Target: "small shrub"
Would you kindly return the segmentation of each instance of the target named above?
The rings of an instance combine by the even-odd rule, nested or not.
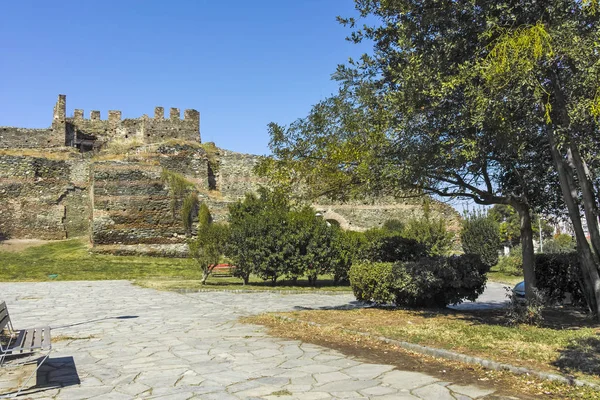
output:
[[[449,254],[453,244],[454,234],[448,231],[445,221],[440,218],[435,218],[431,217],[427,205],[425,208],[425,215],[421,218],[413,218],[408,221],[401,235],[407,239],[411,239],[425,246],[428,256],[443,256]]]
[[[487,278],[486,274],[489,269],[477,255],[467,254],[459,256],[423,258],[417,262],[399,263],[395,265],[393,270],[394,282],[395,304],[400,305],[423,307],[444,307],[450,304],[457,304],[466,299],[474,300],[483,292]]]
[[[506,288],[510,302],[505,312],[505,316],[507,319],[507,324],[512,325],[525,324],[539,326],[543,321],[543,317],[542,312],[546,302],[545,297],[542,291],[533,289],[533,299],[524,299],[517,296],[510,288]]]
[[[584,293],[581,288],[580,283],[581,271],[577,253],[572,253],[566,254],[537,254],[535,258],[535,269],[537,285],[538,289],[543,290],[549,302],[553,303],[557,303],[564,300],[566,293],[570,293],[573,304],[581,306],[586,304]]]
[[[357,300],[373,302],[381,304],[393,303],[397,305],[416,307],[444,307],[449,304],[456,304],[461,302],[465,299],[474,300],[484,291],[488,267],[475,255],[464,255],[460,256],[423,258],[417,262],[391,263],[362,263],[353,265],[350,269],[350,282]]]
[[[553,239],[546,241],[543,245],[543,253],[547,254],[570,253],[576,251],[576,243],[574,239],[570,235],[564,234],[557,234]]]
[[[372,302],[380,304],[386,304],[393,303],[395,299],[393,291],[393,277],[392,273],[393,263],[356,263],[352,265],[349,271],[349,278],[352,289],[357,300],[368,302]]]
[[[382,229],[370,229],[364,233],[365,239],[359,253],[358,259],[376,262],[384,262],[413,261],[427,255],[427,249],[425,245],[413,239],[403,237],[400,233],[389,231]]]
[[[385,221],[382,227],[382,229],[392,232],[394,232],[401,233],[404,229],[404,223],[401,221],[397,219],[390,219]]]
[[[506,274],[511,275],[519,276],[523,274],[523,270],[522,253],[520,246],[516,246],[510,251],[509,255],[500,257],[497,265],[497,269],[501,272]]]
[[[482,261],[490,267],[498,264],[498,251],[501,246],[499,224],[492,219],[481,213],[473,213],[465,215],[460,236],[463,250],[466,254],[475,254],[480,256]]]

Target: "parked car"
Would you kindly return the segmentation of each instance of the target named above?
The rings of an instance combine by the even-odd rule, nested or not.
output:
[[[512,290],[515,295],[516,295],[518,299],[525,299],[525,282],[523,281],[515,285],[515,286]]]

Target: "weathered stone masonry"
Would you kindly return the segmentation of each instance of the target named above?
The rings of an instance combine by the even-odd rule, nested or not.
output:
[[[66,97],[61,95],[55,107],[52,126],[47,129],[0,128],[0,237],[56,239],[86,236],[98,251],[120,254],[140,253],[180,255],[186,252],[186,236],[178,213],[172,211],[170,191],[161,179],[161,170],[166,169],[180,173],[196,185],[200,200],[207,204],[216,220],[226,220],[229,205],[257,189],[262,182],[252,171],[259,157],[216,148],[213,144],[200,144],[199,115],[196,110],[186,110],[181,120],[177,109],[171,109],[170,118],[165,120],[163,108],[157,107],[154,118],[122,119],[119,111],[109,111],[108,120],[101,120],[98,112],[92,111],[90,119],[83,119],[83,111],[75,110],[73,117],[66,117]],[[337,221],[343,228],[357,230],[378,226],[391,218],[403,220],[422,214],[422,208],[417,204],[388,199],[376,199],[367,203],[338,204],[322,201],[314,206],[328,219]],[[439,205],[432,211],[456,223],[457,213],[450,207]],[[126,144],[122,155],[108,151],[114,143]]]
[[[98,150],[112,141],[119,141],[144,144],[157,143],[163,142],[169,139],[176,139],[200,142],[200,120],[199,111],[192,109],[186,109],[182,120],[179,108],[171,108],[169,118],[165,120],[163,107],[156,107],[153,119],[145,115],[136,119],[121,119],[122,111],[108,110],[108,119],[102,120],[100,111],[91,110],[89,119],[84,118],[84,111],[80,109],[75,109],[72,117],[66,117],[66,95],[60,95],[54,108],[51,127],[46,129],[27,129],[11,127],[0,127],[0,148],[49,148],[66,146],[78,148],[82,151]]]

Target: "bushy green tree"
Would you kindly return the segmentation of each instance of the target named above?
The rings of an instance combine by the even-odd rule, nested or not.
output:
[[[198,229],[196,238],[191,239],[188,241],[190,256],[198,265],[202,271],[202,278],[201,283],[206,285],[206,280],[218,264],[221,257],[224,253],[229,240],[229,230],[228,226],[222,223],[213,223],[211,215],[208,207],[205,203],[201,203],[198,213]]]
[[[462,222],[462,226],[460,236],[462,247],[465,254],[474,254],[479,256],[484,264],[491,267],[498,263],[498,254],[501,245],[500,238],[499,224],[483,212],[466,213]]]
[[[415,230],[408,233],[409,235],[414,233],[415,237],[406,237],[405,228],[404,226],[403,231],[400,232],[377,228],[373,228],[368,230],[363,233],[364,239],[356,248],[356,259],[371,262],[385,262],[408,261],[416,260],[428,254],[430,249],[427,242],[428,238],[421,237],[420,240],[415,238],[419,234]]]
[[[282,193],[269,191],[263,188],[259,190],[259,196],[252,194],[247,194],[244,200],[236,202],[229,207],[229,220],[231,232],[228,254],[236,266],[236,274],[247,282],[251,272],[265,280],[270,280],[275,284],[278,278],[285,273],[286,261],[293,256],[294,250],[287,226],[289,225],[288,215],[290,210],[288,199]]]
[[[558,234],[550,240],[543,243],[543,253],[550,254],[567,253],[571,253],[576,251],[576,243],[572,236],[567,234]]]
[[[428,203],[425,203],[424,214],[421,218],[412,218],[408,220],[402,233],[402,236],[407,239],[411,239],[423,245],[426,250],[428,256],[443,256],[448,255],[452,247],[454,237],[453,233],[448,231],[445,221],[441,218],[435,218],[431,216]]]
[[[242,278],[247,283],[251,273],[265,280],[271,280],[274,285],[280,277],[284,276],[294,281],[303,276],[307,276],[310,283],[315,285],[319,275],[332,273],[340,279],[345,279],[347,273],[342,270],[348,268],[351,259],[348,249],[344,247],[339,228],[330,226],[325,220],[318,216],[312,207],[293,207],[284,193],[277,191],[270,191],[264,188],[259,190],[259,196],[248,194],[245,199],[231,205],[229,219],[231,232],[228,253],[236,265],[234,274]]]

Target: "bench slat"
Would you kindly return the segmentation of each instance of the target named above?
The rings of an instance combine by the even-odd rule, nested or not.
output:
[[[23,344],[25,340],[26,332],[27,331],[23,330],[18,332],[17,337],[13,343],[12,344],[10,350],[9,348],[9,352],[12,352],[14,348],[15,349],[18,348],[22,348]]]
[[[43,349],[50,349],[51,347],[51,331],[50,327],[45,327],[43,333],[44,331],[42,343],[41,345]]]
[[[33,329],[32,329],[34,337],[33,343],[33,347],[32,348],[36,349],[41,348],[43,335],[43,329],[39,328],[35,328]]]
[[[9,324],[10,319],[7,308],[5,302],[1,302],[3,303],[0,303],[0,332],[7,328],[8,322]]]

